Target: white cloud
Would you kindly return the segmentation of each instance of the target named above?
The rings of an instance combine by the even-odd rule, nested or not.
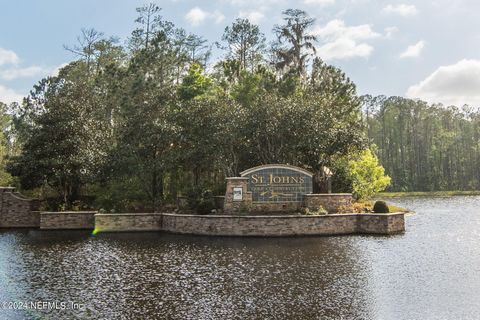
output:
[[[393,34],[397,33],[400,30],[396,27],[388,27],[384,29],[385,37],[388,38],[392,38]]]
[[[373,51],[375,49],[364,41],[372,39],[381,36],[377,32],[373,31],[370,25],[346,26],[344,21],[336,19],[329,22],[323,27],[319,26],[313,30],[313,33],[326,43],[318,48],[317,47],[317,52],[321,58],[325,60],[346,59],[357,57],[368,57]]]
[[[285,0],[265,0],[261,1],[255,0],[224,0],[222,1],[228,4],[241,7],[250,8],[250,9],[261,6],[269,6],[274,5],[278,7],[284,5],[288,2]]]
[[[218,10],[215,10],[214,12],[210,14],[210,18],[211,16],[217,25],[218,24],[225,20],[225,16]]]
[[[61,68],[68,64],[64,63],[54,67],[35,66],[23,67],[24,68],[19,67],[4,69],[0,69],[0,79],[7,81],[22,78],[32,78],[36,77],[40,78],[48,76],[56,76]]]
[[[65,63],[55,67],[48,68],[46,67],[33,66],[24,68],[12,68],[5,70],[0,70],[0,78],[4,80],[11,80],[19,78],[27,78],[38,77],[38,79],[48,76],[57,76],[60,69],[68,64]],[[13,89],[0,85],[0,101],[8,104],[12,102],[21,102],[24,96]]]
[[[59,73],[62,68],[68,65],[68,63],[63,63],[59,65],[53,69],[52,70],[50,74],[50,75],[56,77],[54,76],[58,76]]]
[[[358,44],[353,40],[346,38],[341,38],[326,44],[317,49],[317,53],[323,60],[346,59],[357,57],[369,57],[373,50],[373,47],[365,43]]]
[[[303,2],[308,5],[321,5],[319,6],[327,5],[331,5],[335,3],[335,0],[304,0]]]
[[[0,48],[0,67],[1,65],[10,64],[17,64],[19,61],[19,59],[15,52],[6,49]]]
[[[373,31],[370,26],[365,24],[356,26],[346,26],[343,20],[336,19],[330,21],[323,27],[318,27],[313,30],[313,34],[317,35],[317,36],[326,40],[332,40],[340,38],[348,38],[354,40],[364,40],[374,38],[379,36],[379,34]]]
[[[4,79],[5,80],[11,80],[21,78],[30,78],[41,75],[48,74],[51,70],[43,67],[37,66],[29,66],[31,67],[19,68],[13,68],[2,70],[0,70],[0,78]]]
[[[251,23],[255,24],[259,24],[260,22],[265,16],[262,12],[258,11],[240,11],[239,15],[237,15],[241,18],[243,18],[248,19]]]
[[[193,26],[198,26],[202,24],[208,19],[212,19],[217,24],[222,22],[225,18],[225,17],[220,11],[216,10],[212,12],[205,11],[198,7],[194,7],[185,15],[185,19]]]
[[[407,97],[414,98],[418,98],[432,103],[436,103],[440,102],[447,105],[453,105],[460,106],[467,104],[474,106],[480,106],[480,60],[468,60],[464,59],[452,65],[442,66],[436,70],[425,79],[419,83],[410,87],[406,93]]]
[[[387,13],[397,14],[403,16],[411,16],[415,15],[419,12],[418,11],[415,5],[400,4],[396,5],[389,4],[383,8],[383,11]]]
[[[203,23],[207,18],[209,13],[203,10],[198,7],[194,7],[196,8],[193,8],[187,13],[185,17],[188,22],[193,26],[197,26]]]
[[[415,44],[408,46],[406,50],[400,54],[400,58],[411,58],[418,57],[421,53],[423,50],[425,46],[425,41],[421,40]]]
[[[3,87],[5,86],[0,85],[0,102],[6,103],[9,104],[13,102],[21,102],[23,98],[23,95],[20,94],[9,88]]]

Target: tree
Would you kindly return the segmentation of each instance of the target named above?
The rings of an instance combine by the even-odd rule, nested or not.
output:
[[[316,178],[319,185],[323,183],[322,178],[322,168],[332,166],[337,158],[358,152],[366,146],[364,127],[361,116],[361,101],[356,93],[356,87],[344,73],[337,68],[325,64],[319,59],[315,58],[308,84],[301,96],[305,104],[309,106],[311,114],[304,118],[303,129],[298,144],[299,154],[303,162],[316,172]]]
[[[106,168],[104,181],[129,181],[137,186],[142,191],[138,194],[131,195],[137,198],[129,200],[143,202],[145,209],[158,211],[165,198],[165,178],[176,157],[171,153],[174,148],[175,126],[171,121],[170,114],[177,101],[179,79],[188,63],[183,50],[184,42],[179,39],[184,33],[177,29],[171,22],[165,21],[157,14],[159,10],[151,10],[147,8],[148,17],[144,16],[145,9],[140,10],[141,15],[137,21],[144,24],[144,31],[148,23],[148,45],[132,49],[131,57],[126,64],[127,68],[122,77],[122,91],[119,105],[118,120],[115,132],[115,146],[109,154],[113,168]],[[139,33],[137,28],[132,34],[132,39],[147,39],[146,31]],[[190,97],[197,92],[190,87],[190,91],[184,87],[185,98]],[[198,70],[193,67],[191,79],[194,85]]]
[[[139,17],[134,21],[140,25],[140,26],[132,32],[132,36],[130,39],[130,46],[134,49],[148,49],[149,46],[156,32],[161,29],[165,29],[169,28],[169,24],[162,20],[160,13],[161,8],[152,2],[141,7],[136,8]]]
[[[194,34],[190,34],[185,37],[185,45],[187,49],[190,63],[197,63],[205,66],[209,57],[210,57],[211,51],[207,44],[207,40],[200,36]]]
[[[398,97],[380,97],[363,97],[364,109],[366,109],[369,140],[377,145],[380,162],[384,165],[386,171],[392,178],[391,190],[398,191],[461,190],[474,190],[480,188],[480,182],[477,167],[479,163],[479,156],[478,117],[479,111],[472,108],[465,108],[447,107],[440,105],[429,105],[425,102]]]
[[[262,96],[267,92],[275,91],[277,86],[275,75],[272,71],[263,65],[259,65],[253,72],[243,71],[242,75],[238,81],[231,85],[231,90],[230,95],[238,102],[245,106],[249,106],[253,104],[255,100]]]
[[[368,199],[376,193],[384,190],[389,185],[391,180],[389,176],[385,175],[384,168],[379,164],[378,159],[371,150],[367,149],[360,153],[357,159],[351,160],[348,163],[348,174],[352,181],[352,185],[354,196],[358,199]]]
[[[200,65],[196,63],[190,65],[188,73],[184,78],[178,90],[180,99],[185,100],[189,100],[206,93],[212,85],[211,79],[203,75],[203,71]]]
[[[330,167],[335,173],[333,185],[337,190],[350,191],[355,180],[356,195],[363,197],[377,189],[382,176],[377,169],[380,162],[391,179],[390,190],[415,190],[480,189],[480,111],[474,108],[447,107],[399,97],[358,97],[354,83],[340,70],[314,57],[314,38],[309,31],[314,20],[301,10],[284,11],[285,24],[274,29],[278,39],[270,48],[278,69],[262,61],[264,39],[258,28],[246,20],[239,19],[226,29],[223,40],[228,53],[225,59],[206,65],[210,46],[203,38],[188,33],[162,18],[156,4],[138,8],[138,28],[134,30],[126,46],[91,29],[84,29],[73,49],[77,59],[61,70],[59,76],[46,78],[39,82],[23,105],[12,105],[4,118],[0,113],[0,144],[0,158],[9,158],[7,168],[25,189],[39,187],[50,197],[55,190],[61,197],[64,207],[69,207],[84,194],[97,196],[96,206],[121,211],[157,211],[180,194],[185,195],[192,186],[224,192],[224,179],[254,165],[279,162],[300,166],[315,172],[316,185],[323,185],[323,167]],[[377,144],[378,160],[364,149]],[[2,165],[0,160],[0,181],[2,177]]]
[[[107,140],[105,136],[109,131],[105,129],[107,125],[104,117],[100,117],[97,109],[92,109],[92,104],[89,100],[91,90],[86,63],[80,61],[71,64],[61,70],[59,76],[46,78],[36,87],[36,91],[32,91],[26,102],[22,107],[24,114],[30,114],[31,124],[22,132],[25,136],[20,140],[24,141],[23,152],[9,163],[8,168],[12,174],[19,177],[23,188],[30,189],[42,186],[48,186],[57,192],[61,198],[65,208],[71,208],[73,201],[78,198],[81,187],[96,175],[99,167],[104,159],[104,150]]]
[[[91,62],[95,57],[96,51],[96,47],[97,43],[103,39],[104,35],[103,33],[96,30],[92,28],[88,29],[82,28],[81,31],[81,35],[77,37],[77,44],[71,47],[64,45],[65,49],[73,53],[85,61],[87,65],[87,69],[90,73],[90,68]]]
[[[265,36],[260,31],[258,26],[250,23],[249,19],[242,19],[238,18],[233,22],[232,26],[227,26],[222,37],[222,41],[226,42],[226,47],[222,47],[228,51],[228,58],[239,62],[239,71],[248,70],[253,71],[254,67],[261,61],[263,52],[265,48]]]
[[[298,9],[289,9],[283,12],[285,23],[284,25],[276,25],[273,30],[277,37],[279,44],[276,49],[276,54],[279,59],[276,65],[277,69],[284,70],[297,76],[301,77],[305,77],[306,73],[306,67],[309,55],[315,52],[315,47],[313,43],[317,38],[313,35],[308,33],[308,29],[314,24],[315,19],[309,17],[306,12]]]
[[[132,181],[142,192],[145,197],[129,200],[143,200],[147,209],[157,211],[162,203],[164,195],[164,181],[165,173],[168,167],[169,150],[172,146],[172,126],[167,120],[170,104],[170,97],[164,95],[149,97],[150,92],[134,87],[129,90],[140,90],[133,99],[123,105],[120,114],[122,119],[116,132],[116,138],[117,144],[110,154],[110,158],[112,162],[112,170],[105,180],[118,179],[125,181]]]
[[[123,49],[116,45],[116,40],[103,38],[101,33],[88,29],[91,31],[82,30],[78,45],[74,47],[79,59],[62,68],[58,76],[42,79],[34,88],[23,104],[14,109],[13,124],[15,125],[17,142],[22,145],[22,153],[12,158],[8,165],[9,172],[19,177],[22,187],[26,189],[44,187],[47,192],[55,191],[61,199],[64,208],[71,208],[74,201],[78,200],[83,186],[96,180],[113,142],[112,140],[116,103],[115,95],[118,82],[114,77],[124,57]]]
[[[13,181],[12,177],[6,170],[6,166],[8,158],[14,151],[14,146],[12,146],[14,137],[10,136],[11,130],[12,118],[7,112],[7,105],[0,102],[0,186],[9,186]]]

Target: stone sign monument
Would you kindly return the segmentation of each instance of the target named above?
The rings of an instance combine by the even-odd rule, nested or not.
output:
[[[227,178],[227,185],[225,197],[224,210],[227,212],[250,211],[260,211],[264,212],[273,211],[294,211],[301,207],[304,201],[305,195],[312,193],[313,184],[312,173],[304,169],[294,166],[279,164],[269,164],[251,168],[242,172],[240,177],[233,177]]]
[[[305,194],[312,194],[312,178],[313,174],[301,168],[285,165],[263,165],[241,172],[241,177],[248,177],[248,191],[252,192],[252,201],[262,203],[296,202],[302,202]]]

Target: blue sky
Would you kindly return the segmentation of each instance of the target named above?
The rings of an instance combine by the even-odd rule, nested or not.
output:
[[[339,67],[354,81],[360,94],[374,94],[397,95],[423,99],[432,102],[461,105],[465,103],[480,106],[480,19],[476,15],[480,10],[480,2],[472,0],[434,0],[430,1],[386,0],[217,0],[208,1],[164,0],[155,2],[162,8],[163,16],[186,30],[203,36],[212,42],[219,40],[225,27],[238,17],[246,17],[258,24],[269,40],[273,38],[271,30],[274,24],[281,23],[281,12],[288,8],[298,8],[306,10],[317,22],[312,30],[318,37],[317,50],[320,57],[329,63]],[[9,102],[19,99],[29,91],[36,82],[46,75],[55,73],[59,66],[72,60],[72,54],[63,49],[63,45],[73,45],[82,28],[94,28],[110,36],[117,36],[124,41],[134,27],[135,9],[148,1],[132,0],[62,0],[15,0],[0,3],[0,101]]]

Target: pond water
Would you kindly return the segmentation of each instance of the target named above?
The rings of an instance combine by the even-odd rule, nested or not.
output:
[[[347,236],[291,238],[217,238],[149,233],[103,234],[92,236],[86,232],[41,231],[33,230],[0,230],[0,319],[271,319],[478,319],[480,315],[480,197],[453,197],[449,198],[407,198],[388,200],[398,205],[410,208],[417,213],[406,217],[406,233],[393,236]],[[42,310],[36,309],[12,310],[1,303],[26,303],[43,301],[68,303],[65,310]],[[70,301],[78,304],[78,310],[71,309]]]

